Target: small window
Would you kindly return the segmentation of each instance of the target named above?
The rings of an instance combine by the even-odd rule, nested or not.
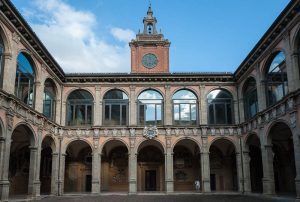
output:
[[[176,92],[173,96],[172,101],[173,99],[173,116],[174,124],[177,125],[196,125],[197,123],[197,119],[198,115],[197,110],[197,98],[195,94],[188,90],[181,90]]]
[[[232,101],[232,97],[230,93],[226,91],[221,89],[217,89],[210,92],[207,97],[208,107],[208,116],[209,124],[233,124],[233,118],[232,116],[233,112]]]
[[[162,125],[163,123],[163,98],[161,94],[154,90],[147,90],[143,92],[138,96],[138,115],[139,125]]]
[[[93,109],[93,99],[92,95],[88,92],[84,90],[74,90],[69,96],[67,100],[67,125],[72,126],[81,126],[92,125]]]
[[[128,97],[123,91],[119,90],[112,90],[108,92],[107,92],[104,97],[103,99],[104,103],[104,125],[114,125],[118,126],[119,125],[123,125],[123,126],[128,124]]]

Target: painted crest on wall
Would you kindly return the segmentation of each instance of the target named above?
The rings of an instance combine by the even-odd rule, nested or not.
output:
[[[143,133],[143,136],[149,139],[151,139],[155,138],[158,134],[158,130],[156,126],[148,126],[150,127],[145,126]]]

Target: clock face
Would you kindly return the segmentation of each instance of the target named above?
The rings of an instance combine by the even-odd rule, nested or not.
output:
[[[150,69],[156,67],[158,63],[158,60],[156,55],[151,53],[147,53],[149,54],[145,54],[142,59],[142,62],[143,66]]]

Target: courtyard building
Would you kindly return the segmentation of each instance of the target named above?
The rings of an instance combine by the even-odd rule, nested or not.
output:
[[[259,193],[265,195],[288,195],[300,200],[300,2],[296,0],[289,3],[234,73],[210,72],[199,72],[171,73],[169,69],[169,50],[171,43],[157,28],[157,21],[150,6],[143,20],[143,28],[129,44],[131,51],[131,73],[65,73],[14,6],[10,0],[1,0],[0,5],[0,201],[6,201],[17,198],[38,198],[42,195],[62,195],[80,193],[102,194],[108,192],[120,192],[135,194],[143,192],[159,192],[169,194],[179,192],[195,192],[195,180],[200,182],[200,192],[206,193],[215,192]]]

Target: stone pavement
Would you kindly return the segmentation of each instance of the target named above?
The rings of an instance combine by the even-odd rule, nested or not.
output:
[[[90,202],[272,202],[274,201],[293,202],[296,200],[293,198],[285,198],[281,197],[267,198],[260,195],[256,196],[257,195],[246,196],[234,194],[211,194],[207,195],[199,194],[178,194],[170,195],[158,194],[152,195],[148,194],[142,195],[141,194],[137,195],[111,195],[107,194],[107,195],[96,196],[84,195],[74,196],[52,197],[47,197],[40,200],[43,202],[54,202],[58,201],[65,202],[75,202],[79,201]]]

